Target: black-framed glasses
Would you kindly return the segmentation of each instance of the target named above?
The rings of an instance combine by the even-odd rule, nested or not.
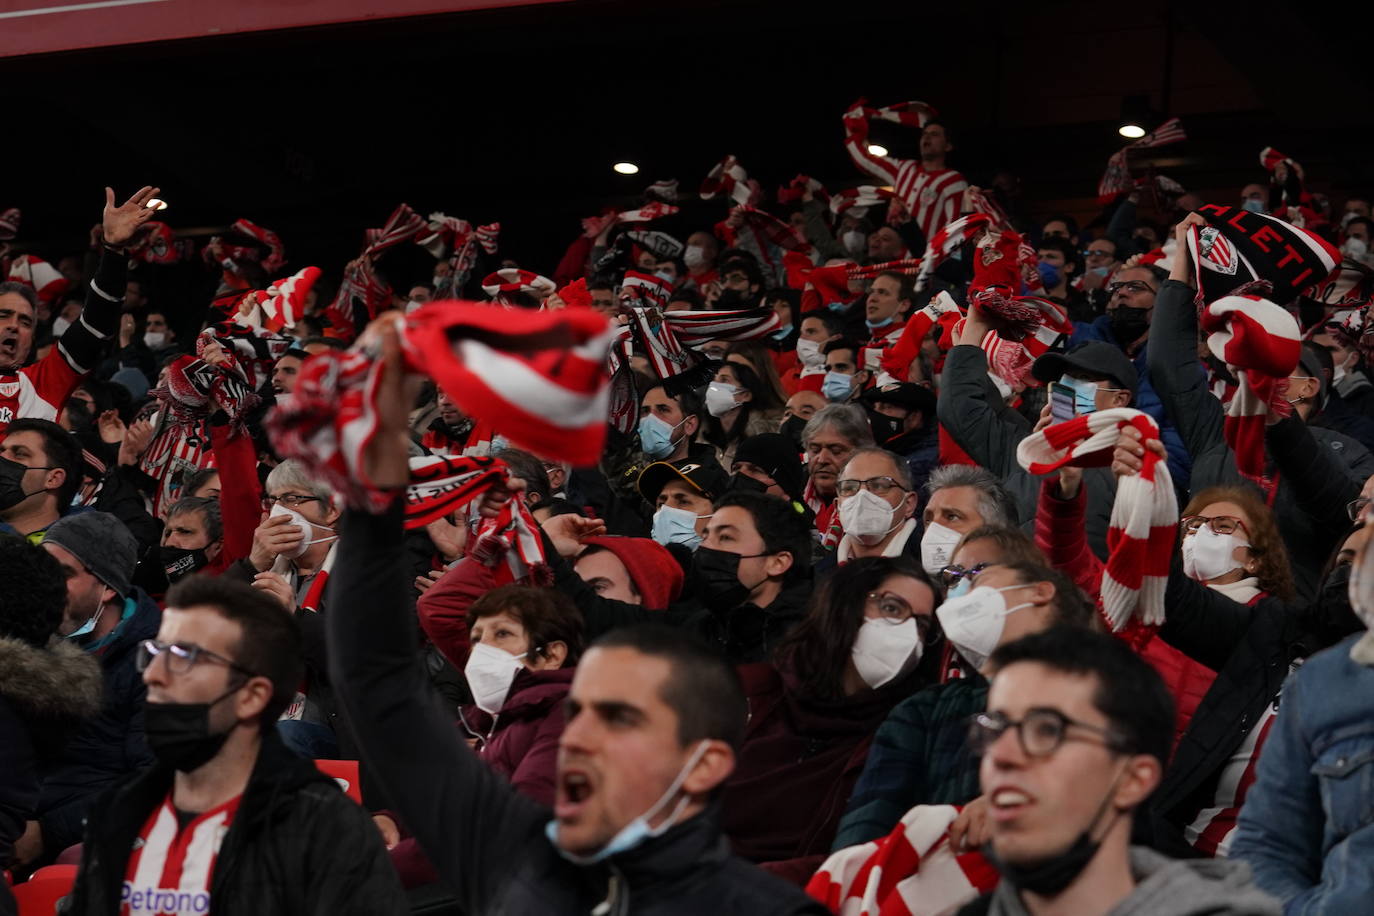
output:
[[[894,489],[907,492],[900,482],[889,476],[880,476],[863,480],[855,479],[842,479],[837,482],[837,492],[839,496],[846,497],[856,495],[861,488],[865,488],[876,495],[885,496]]]
[[[256,676],[254,672],[225,657],[197,645],[189,643],[166,643],[153,639],[146,639],[138,644],[135,656],[135,668],[140,673],[144,672],[158,656],[165,655],[169,672],[174,675],[185,675],[199,662],[204,660],[223,665],[248,677]]]
[[[961,580],[967,578],[971,580],[994,563],[982,562],[967,568],[956,564],[951,564],[944,567],[940,573],[947,588],[951,588]]]
[[[918,633],[924,642],[931,627],[931,614],[918,614],[905,599],[890,592],[875,591],[867,594],[866,603],[880,612],[878,618],[869,618],[882,620],[895,626],[913,619],[916,620]]]
[[[1113,295],[1122,290],[1139,293],[1147,292],[1151,293],[1155,293],[1156,289],[1143,281],[1135,280],[1129,281],[1116,281],[1108,284],[1106,288],[1108,293]]]
[[[1100,257],[1112,257],[1115,252],[1105,249],[1087,249],[1080,252],[1085,258]]]
[[[1360,513],[1371,503],[1371,499],[1366,497],[1359,497],[1346,504],[1346,511],[1348,516],[1351,521],[1358,521]]]
[[[1220,535],[1235,534],[1238,530],[1248,537],[1249,533],[1244,521],[1238,518],[1226,516],[1208,517],[1197,515],[1184,517],[1180,522],[1180,526],[1187,532],[1192,533],[1197,531],[1205,524],[1216,534]]]
[[[987,712],[974,715],[970,720],[969,745],[973,753],[980,756],[1008,729],[1015,729],[1021,749],[1029,757],[1046,757],[1053,754],[1066,740],[1085,740],[1069,733],[1071,728],[1094,733],[1102,738],[1102,744],[1111,750],[1120,753],[1129,753],[1122,740],[1112,730],[1073,720],[1056,709],[1044,707],[1030,709],[1020,721],[1013,721],[1003,713]]]
[[[294,494],[283,494],[279,496],[264,495],[262,499],[262,506],[264,510],[270,511],[275,504],[280,503],[294,509],[305,503],[324,501],[319,497]]]

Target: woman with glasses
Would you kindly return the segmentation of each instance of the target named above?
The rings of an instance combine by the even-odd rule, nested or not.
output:
[[[814,596],[806,617],[775,652],[773,666],[747,666],[742,671],[750,701],[750,719],[736,768],[723,794],[723,825],[738,854],[759,863],[774,863],[774,871],[803,883],[830,846],[840,815],[863,765],[875,731],[898,702],[935,680],[941,646],[933,614],[940,592],[915,561],[900,557],[856,559],[838,568]]]

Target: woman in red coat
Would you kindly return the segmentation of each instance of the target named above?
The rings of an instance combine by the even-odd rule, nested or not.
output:
[[[750,719],[735,771],[726,785],[723,797],[723,825],[738,854],[803,884],[828,852],[841,814],[863,766],[874,734],[894,705],[931,682],[941,654],[928,645],[934,638],[937,588],[918,565],[905,557],[859,559],[838,567],[814,597],[807,616],[775,653],[774,665],[751,665],[740,669],[750,704]]]

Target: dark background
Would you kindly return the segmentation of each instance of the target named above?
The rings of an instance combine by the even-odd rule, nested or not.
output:
[[[124,196],[145,182],[162,186],[172,226],[194,234],[246,216],[283,236],[292,270],[311,262],[334,272],[360,249],[362,229],[381,225],[398,201],[482,223],[501,221],[501,254],[547,274],[579,231],[578,220],[614,200],[628,204],[654,179],[677,177],[691,196],[710,167],[729,152],[770,192],[800,171],[836,187],[864,182],[841,148],[840,112],[861,95],[878,104],[918,98],[934,104],[958,132],[952,163],[979,184],[1004,167],[1022,177],[1030,212],[1093,216],[1096,184],[1109,155],[1123,143],[1115,131],[1123,95],[1146,94],[1155,110],[1182,116],[1189,140],[1138,158],[1211,200],[1234,200],[1241,184],[1263,179],[1258,150],[1271,144],[1306,166],[1309,187],[1334,197],[1374,191],[1370,149],[1374,126],[1365,25],[1327,4],[1270,2],[1240,4],[972,3],[945,6],[855,0],[839,3],[581,0],[569,3],[0,60],[8,97],[0,204],[24,209],[21,245],[54,258],[80,248],[99,211],[105,183]],[[874,135],[898,156],[915,156],[916,133],[894,129]],[[684,223],[710,225],[725,213],[721,200],[695,205]],[[622,158],[640,164],[639,176],[619,177],[609,166]],[[397,272],[428,275],[423,256]]]

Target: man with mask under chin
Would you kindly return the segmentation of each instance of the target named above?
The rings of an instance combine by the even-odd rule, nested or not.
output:
[[[278,716],[291,701],[302,673],[300,631],[269,595],[221,577],[193,576],[172,588],[157,636],[139,642],[135,659],[148,693],[143,712],[148,744],[157,763],[111,788],[89,812],[82,859],[66,912],[74,914],[144,913],[295,914],[364,914],[405,912],[409,909],[372,820],[309,761],[287,751],[273,728]]]
[[[1166,686],[1153,668],[1119,639],[1081,629],[1056,628],[1001,646],[990,659],[993,674],[985,712],[974,717],[969,740],[981,757],[980,784],[987,802],[990,839],[983,851],[1002,876],[991,896],[967,905],[960,913],[1011,916],[1033,913],[1279,914],[1279,903],[1252,886],[1248,867],[1230,860],[1174,860],[1129,842],[1135,814],[1158,785],[1172,746],[1174,707]]]
[[[144,738],[143,709],[145,688],[133,662],[139,641],[155,636],[161,620],[160,608],[148,595],[131,583],[139,548],[132,534],[112,515],[91,510],[59,520],[49,530],[41,547],[55,558],[65,573],[67,600],[57,633],[98,659],[102,673],[104,701],[100,714],[84,723],[43,776],[36,820],[30,822],[16,850],[23,862],[41,866],[63,850],[81,841],[83,823],[99,793],[122,777],[153,762]]]

